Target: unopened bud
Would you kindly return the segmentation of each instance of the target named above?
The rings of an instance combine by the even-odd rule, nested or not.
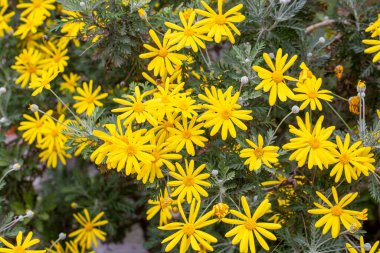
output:
[[[23,217],[28,218],[32,218],[34,216],[34,212],[30,210],[29,210],[25,213],[27,214]]]
[[[7,122],[8,121],[7,117],[3,117],[1,118],[0,119],[0,124],[3,124]]]
[[[290,3],[292,1],[290,0],[281,0],[279,1],[280,3],[285,5]]]
[[[213,175],[211,176],[215,176],[214,177],[218,175],[218,170],[212,170],[211,174]]]
[[[59,241],[60,239],[61,241],[66,239],[66,234],[64,233],[60,233],[58,237]]]
[[[12,165],[12,169],[15,170],[19,170],[21,167],[22,166],[18,163],[16,163]]]
[[[294,105],[291,110],[292,113],[295,114],[299,113],[300,109],[297,105]]]
[[[33,112],[38,112],[39,110],[39,106],[35,104],[31,104],[29,107],[29,109]]]
[[[275,58],[275,55],[273,53],[269,53],[270,58],[273,59]]]
[[[310,51],[307,55],[308,58],[311,58],[313,55]]]
[[[6,93],[6,88],[4,87],[0,87],[0,94],[2,94]]]
[[[319,43],[323,44],[327,41],[326,40],[324,37],[320,37],[318,41],[319,41]]]
[[[84,7],[85,5],[86,4],[82,1],[79,3],[81,7]]]
[[[371,249],[372,248],[370,243],[365,243],[364,246],[365,251],[370,251]]]
[[[242,76],[240,80],[241,84],[243,84],[244,85],[248,83],[249,82],[249,78],[247,76],[243,76],[243,78]]]

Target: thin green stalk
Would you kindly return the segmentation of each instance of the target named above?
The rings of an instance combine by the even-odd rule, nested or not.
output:
[[[279,128],[286,119],[292,114],[294,113],[292,112],[291,112],[287,114],[280,122],[276,128],[273,134],[273,137],[275,135]]]
[[[219,196],[218,195],[214,197],[204,210],[200,216],[201,218],[207,210],[214,202]]]
[[[325,102],[330,108],[338,117],[344,124],[349,130],[351,132],[353,132],[351,128],[346,122],[334,108],[327,102]]]
[[[338,98],[347,102],[349,101],[349,100],[345,98],[334,93],[332,93],[332,95]]]

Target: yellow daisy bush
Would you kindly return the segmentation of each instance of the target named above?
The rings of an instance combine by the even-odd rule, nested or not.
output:
[[[33,232],[29,232],[26,236],[23,242],[23,232],[19,231],[16,237],[16,245],[14,245],[9,242],[2,237],[0,237],[0,240],[5,247],[0,247],[0,252],[9,253],[17,253],[21,252],[26,253],[44,253],[47,251],[45,250],[33,250],[27,249],[35,245],[40,243],[40,239],[33,239]]]

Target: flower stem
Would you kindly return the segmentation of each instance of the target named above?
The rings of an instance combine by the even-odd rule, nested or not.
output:
[[[348,102],[349,100],[345,98],[334,93],[332,93],[332,95],[340,99]]]
[[[326,103],[330,108],[338,117],[344,124],[349,130],[351,132],[353,132],[351,128],[341,116],[327,101]]]
[[[275,135],[279,128],[286,119],[292,114],[294,113],[292,112],[291,112],[287,114],[280,122],[276,128],[273,134],[273,137]]]

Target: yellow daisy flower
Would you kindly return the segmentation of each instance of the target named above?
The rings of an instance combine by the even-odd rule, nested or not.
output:
[[[65,81],[60,84],[60,91],[64,91],[67,90],[70,94],[74,93],[78,85],[78,81],[80,80],[80,76],[74,73],[70,73],[69,75],[63,74],[62,77],[64,80]]]
[[[284,103],[288,98],[292,98],[294,95],[292,91],[286,84],[286,80],[293,81],[298,81],[294,78],[283,74],[294,64],[298,56],[294,55],[286,64],[288,58],[288,54],[282,55],[282,49],[280,48],[277,52],[274,64],[267,53],[264,53],[263,56],[265,62],[269,66],[270,70],[265,69],[259,66],[253,66],[252,69],[258,73],[259,78],[263,79],[260,84],[256,86],[255,90],[263,89],[265,93],[266,92],[270,91],[269,98],[269,103],[271,107],[276,103],[277,97]]]
[[[164,118],[159,121],[157,126],[152,129],[155,133],[157,139],[162,139],[165,141],[170,137],[174,134],[170,131],[170,129],[174,129],[175,124],[177,121],[178,123],[182,116],[178,115],[178,112],[173,112],[169,114],[171,115]]]
[[[135,120],[138,124],[148,121],[152,126],[156,126],[158,124],[156,118],[155,101],[151,100],[143,101],[144,98],[151,94],[150,91],[142,93],[141,95],[139,86],[135,86],[135,96],[127,95],[128,100],[116,98],[113,99],[113,101],[120,104],[124,106],[124,107],[110,110],[111,112],[122,113],[120,116],[119,114],[117,119],[124,120],[123,125],[127,126]]]
[[[46,70],[45,70],[42,72],[40,77],[36,76],[32,76],[31,75],[32,79],[29,85],[29,88],[34,89],[32,96],[35,96],[42,92],[42,91],[44,88],[48,90],[50,90],[51,87],[50,82],[51,82],[57,77],[58,73],[54,68],[50,68]]]
[[[170,32],[170,29],[163,38],[162,44],[154,30],[150,29],[149,33],[151,37],[156,44],[157,48],[155,48],[147,44],[142,45],[151,52],[142,54],[141,53],[139,57],[143,59],[152,58],[154,59],[149,63],[148,68],[149,71],[154,70],[154,76],[160,75],[161,77],[166,76],[166,74],[172,75],[174,71],[173,65],[182,65],[182,61],[186,60],[187,56],[178,53],[174,53],[176,50],[177,46],[172,43],[167,36]]]
[[[316,191],[316,193],[320,199],[328,205],[328,208],[322,205],[315,202],[314,201],[314,205],[319,209],[312,209],[307,212],[311,214],[324,215],[315,223],[315,227],[318,228],[324,226],[322,234],[326,234],[331,228],[331,234],[333,238],[338,237],[340,230],[341,222],[345,228],[349,231],[351,224],[359,221],[354,217],[361,212],[350,210],[344,209],[347,205],[351,203],[357,197],[358,193],[349,193],[339,200],[337,192],[335,188],[336,187],[332,187],[332,192],[335,203],[335,206],[320,192]]]
[[[219,219],[209,219],[214,215],[214,211],[210,211],[198,218],[200,207],[200,201],[196,202],[194,198],[190,207],[190,212],[188,218],[185,215],[184,211],[180,202],[178,202],[179,210],[184,222],[173,222],[168,224],[164,226],[160,226],[159,229],[164,230],[178,230],[178,231],[164,239],[161,243],[166,243],[170,241],[165,248],[165,252],[170,252],[181,240],[179,251],[180,253],[184,253],[188,250],[191,244],[192,250],[199,251],[201,246],[205,247],[208,251],[213,251],[213,247],[209,243],[216,243],[217,239],[213,236],[199,229],[204,228],[212,224],[216,223]]]
[[[45,250],[29,250],[27,249],[39,243],[41,241],[38,239],[32,239],[33,233],[31,232],[28,233],[24,240],[24,242],[22,242],[23,236],[23,232],[19,231],[16,237],[16,245],[13,245],[6,240],[2,237],[0,237],[0,240],[5,247],[6,248],[0,248],[0,252],[9,253],[44,253],[47,251]]]
[[[108,224],[108,220],[100,220],[104,214],[104,212],[101,212],[94,217],[96,218],[91,219],[90,215],[87,209],[84,209],[84,216],[80,213],[74,214],[74,217],[83,228],[81,228],[69,234],[69,237],[75,237],[74,242],[79,243],[82,247],[86,247],[87,249],[91,248],[92,243],[94,247],[98,247],[98,243],[97,239],[100,239],[101,241],[105,241],[106,232],[103,231],[97,228],[98,227]]]
[[[241,150],[240,155],[241,158],[248,158],[245,162],[244,164],[247,165],[249,164],[249,169],[250,171],[255,170],[259,170],[257,169],[261,168],[262,164],[263,163],[270,168],[272,168],[271,162],[272,163],[277,163],[278,161],[277,157],[280,155],[278,153],[279,147],[275,146],[263,146],[264,142],[263,138],[259,133],[258,138],[258,145],[246,138],[246,142],[250,145],[249,146],[253,148],[249,148]]]
[[[365,39],[367,40],[363,40],[362,42],[367,45],[368,45],[372,46],[364,50],[364,53],[369,54],[376,53],[373,59],[374,64],[375,63],[379,61],[380,61],[380,40],[372,39]]]
[[[300,65],[301,70],[299,76],[299,81],[302,85],[303,84],[305,80],[315,78],[314,74],[312,72],[303,61]],[[298,86],[298,83],[297,84]]]
[[[62,13],[66,15],[67,15],[60,20],[63,22],[65,22],[61,29],[61,33],[65,33],[65,36],[62,36],[59,42],[59,47],[65,48],[70,41],[72,40],[77,47],[81,44],[77,38],[80,33],[80,31],[84,28],[86,24],[82,21],[83,19],[82,15],[78,12],[63,10]]]
[[[178,201],[182,201],[187,196],[187,201],[189,204],[194,197],[198,201],[202,200],[200,196],[208,197],[208,193],[202,187],[210,187],[211,184],[204,180],[210,177],[209,173],[199,174],[205,169],[206,165],[204,164],[200,165],[199,167],[194,170],[194,160],[192,160],[188,163],[187,159],[185,159],[186,172],[180,164],[176,162],[176,167],[179,173],[172,171],[168,173],[177,180],[168,181],[167,185],[173,187],[177,188],[171,193],[171,197],[175,197],[178,196]]]
[[[13,36],[18,37],[16,36],[20,36],[21,41],[22,40],[26,38],[28,34],[33,33],[31,34],[35,34],[37,32],[37,28],[43,24],[43,20],[42,19],[37,17],[35,18],[28,16],[28,18],[22,18],[21,16],[20,20],[25,23],[23,24],[21,24],[14,33]]]
[[[219,203],[214,205],[213,208],[214,215],[218,217],[219,221],[221,221],[224,217],[228,215],[230,211],[230,209],[228,205],[222,202]]]
[[[267,230],[276,230],[281,228],[281,225],[279,224],[264,222],[258,222],[258,220],[270,210],[271,206],[268,199],[263,200],[257,208],[252,215],[246,198],[242,195],[241,201],[244,213],[234,210],[230,210],[230,213],[240,219],[235,219],[223,218],[222,221],[228,224],[238,225],[225,234],[226,237],[230,237],[235,236],[232,241],[233,245],[240,243],[240,247],[239,248],[240,252],[256,252],[255,238],[261,246],[261,247],[268,251],[269,251],[269,247],[263,237],[273,241],[277,239],[275,235]]]
[[[196,117],[193,117],[189,123],[186,117],[182,119],[182,126],[179,122],[175,122],[175,128],[170,128],[169,130],[172,134],[172,136],[166,140],[170,143],[170,147],[173,147],[177,153],[181,151],[186,144],[186,150],[189,155],[194,156],[195,152],[194,144],[200,147],[206,146],[203,144],[209,140],[201,135],[205,132],[202,128],[204,123],[202,123],[195,125],[196,121]]]
[[[51,15],[49,11],[55,10],[56,6],[53,4],[57,1],[53,0],[31,0],[31,2],[27,3],[21,3],[16,6],[17,8],[21,9],[25,9],[21,14],[22,17],[26,16],[34,18],[37,17],[43,17],[44,20],[46,17],[50,17]]]
[[[331,102],[333,98],[333,96],[327,94],[331,94],[331,91],[327,90],[320,90],[321,85],[322,83],[322,79],[320,78],[316,79],[315,76],[304,81],[304,83],[302,84],[297,83],[297,87],[293,89],[294,91],[299,93],[300,94],[295,94],[292,100],[297,101],[305,101],[300,105],[300,110],[304,110],[306,107],[310,105],[310,109],[313,110],[319,109],[318,110],[322,111],[322,105],[320,101],[321,100],[328,101],[326,102]]]
[[[66,165],[66,160],[67,158],[71,158],[71,155],[65,152],[69,149],[69,148],[65,146],[58,148],[54,146],[53,147],[52,149],[47,148],[42,151],[39,155],[41,162],[46,162],[47,167],[52,168],[56,168],[58,164],[58,159],[64,165]],[[41,148],[41,145],[37,145],[38,148]]]
[[[16,63],[10,67],[15,70],[19,73],[21,74],[16,80],[15,84],[20,84],[21,82],[21,87],[24,88],[28,85],[31,79],[34,78],[38,77],[43,72],[44,68],[41,64],[41,61],[42,55],[38,50],[33,48],[28,48],[30,49],[23,49],[22,53],[20,55],[16,56]]]
[[[58,117],[58,122],[56,122],[52,119],[50,117],[46,117],[46,119],[41,130],[43,136],[40,142],[39,141],[39,145],[41,149],[58,150],[65,146],[65,144],[67,140],[67,138],[63,132],[67,128],[66,126],[69,121],[65,119],[65,115],[60,115],[59,119]],[[48,111],[47,114],[51,115],[53,111]]]
[[[157,213],[160,213],[160,217],[159,224],[160,226],[165,225],[172,219],[172,215],[173,207],[177,205],[177,201],[171,199],[168,193],[168,191],[166,187],[165,186],[164,194],[163,196],[161,191],[160,194],[157,198],[156,200],[148,200],[148,204],[153,206],[146,212],[148,221],[152,219]]]
[[[351,179],[357,180],[358,178],[356,171],[357,167],[361,171],[365,171],[368,176],[368,170],[373,171],[375,170],[375,167],[370,163],[375,161],[367,156],[362,156],[363,151],[372,149],[369,147],[363,147],[361,141],[357,141],[350,146],[350,135],[351,134],[347,133],[344,140],[344,145],[339,135],[336,136],[336,142],[339,150],[334,150],[332,151],[337,161],[336,165],[333,168],[330,173],[330,177],[333,177],[335,174],[335,182],[337,183],[340,179],[344,171],[345,178],[348,183],[351,183]]]
[[[34,119],[31,115],[23,114],[23,117],[27,120],[25,121],[20,122],[20,126],[18,128],[19,131],[24,131],[23,135],[21,136],[25,139],[24,140],[31,144],[37,139],[37,143],[40,143],[42,139],[43,129],[45,121],[48,116],[44,115],[40,116],[38,112],[34,112]],[[49,111],[45,114],[51,115],[53,111]]]
[[[99,101],[102,99],[106,98],[108,95],[108,93],[103,93],[99,94],[101,90],[101,88],[99,85],[93,92],[93,82],[94,81],[90,80],[88,85],[85,81],[83,84],[81,89],[79,86],[76,90],[79,95],[80,96],[73,96],[74,100],[79,101],[72,106],[76,109],[76,113],[80,114],[86,111],[86,116],[91,116],[96,106],[101,108],[104,104]]]
[[[177,108],[177,111],[181,113],[182,117],[190,118],[190,119],[198,115],[197,111],[196,110],[200,109],[200,106],[196,104],[195,105],[196,101],[189,96],[188,96],[185,94],[180,94],[173,102],[175,107]]]
[[[371,153],[371,147],[365,147],[359,155],[358,153],[358,156],[363,158],[364,161],[356,161],[362,166],[355,166],[355,168],[358,178],[362,173],[366,176],[369,176],[369,172],[375,172],[375,167],[372,165],[377,161],[374,159],[374,155],[375,154]]]
[[[47,54],[48,58],[45,59],[41,61],[41,65],[42,64],[47,68],[55,68],[60,72],[64,72],[65,67],[69,64],[68,63],[69,57],[67,56],[68,50],[68,49],[60,47],[55,45],[51,42],[49,41],[46,46],[44,45],[40,45],[40,49]]]
[[[210,37],[203,35],[209,31],[209,28],[206,26],[201,26],[197,23],[193,24],[195,20],[196,13],[192,12],[188,20],[185,19],[183,12],[180,12],[179,15],[183,28],[177,25],[170,22],[165,22],[166,26],[177,31],[167,36],[173,44],[177,44],[176,50],[180,50],[184,47],[192,46],[191,47],[194,52],[198,52],[198,47],[205,49],[206,47],[205,43],[201,40],[212,41]]]
[[[359,241],[360,245],[358,246],[354,246],[349,243],[346,243],[345,245],[349,253],[366,253],[364,252],[372,253],[376,253],[376,251],[379,245],[379,241],[377,241],[371,246],[369,251],[367,251],[364,241],[364,237],[362,236],[361,235]],[[360,252],[359,250],[360,248]],[[378,250],[377,252],[379,252]]]
[[[307,159],[308,161],[307,165],[310,170],[315,164],[321,171],[323,167],[328,168],[329,164],[334,163],[335,159],[333,156],[333,151],[336,145],[328,140],[335,128],[333,125],[327,128],[322,127],[324,116],[319,117],[319,118],[313,129],[312,127],[309,115],[307,111],[305,118],[305,122],[303,122],[301,118],[297,116],[298,129],[292,125],[290,125],[290,132],[296,135],[298,137],[290,139],[290,143],[285,144],[282,149],[289,150],[295,150],[289,157],[290,160],[296,160],[298,163],[298,167],[302,167],[306,162]]]
[[[218,13],[215,12],[205,1],[200,1],[207,11],[196,9],[196,13],[201,15],[206,18],[197,23],[197,25],[204,25],[208,27],[209,31],[207,35],[209,37],[214,38],[216,43],[220,43],[223,36],[227,36],[231,43],[233,44],[235,43],[235,39],[230,29],[231,29],[238,35],[240,35],[240,31],[237,28],[233,23],[237,23],[241,22],[245,20],[245,16],[240,13],[239,14],[239,10],[243,8],[243,4],[239,4],[227,11],[223,13],[223,0],[218,0]]]
[[[2,37],[6,34],[4,33],[9,33],[13,30],[11,26],[8,25],[11,19],[15,14],[13,11],[6,14],[4,13],[7,11],[8,5],[6,0],[5,3],[6,4],[0,4],[0,37]]]
[[[85,247],[79,248],[81,247],[77,245],[79,244],[73,241],[68,241],[70,242],[65,242],[66,246],[66,252],[64,253],[85,253]],[[96,252],[94,251],[88,251],[87,253],[94,253]]]
[[[145,185],[149,178],[149,183],[153,183],[156,178],[163,178],[164,176],[161,168],[165,165],[169,170],[174,171],[176,167],[172,164],[171,160],[178,160],[182,158],[182,155],[173,153],[173,148],[169,147],[169,143],[162,138],[153,137],[149,143],[155,147],[149,153],[156,159],[150,163],[143,163],[141,170],[141,173],[139,173],[137,179],[142,181]]]
[[[241,106],[237,103],[240,93],[236,92],[233,96],[232,91],[233,87],[231,86],[223,93],[221,89],[216,90],[215,86],[211,87],[211,91],[207,88],[205,89],[206,95],[200,94],[197,96],[201,99],[209,104],[203,104],[203,108],[208,109],[198,119],[198,121],[205,121],[204,127],[208,128],[213,127],[210,133],[211,136],[214,136],[222,127],[221,135],[223,140],[227,139],[228,131],[232,137],[236,139],[236,134],[235,125],[239,128],[245,131],[248,127],[240,120],[252,120],[252,116],[248,115],[253,111],[249,110],[240,110]]]
[[[176,85],[174,89],[171,89],[171,83],[170,85],[169,80],[167,77],[167,79],[164,86],[157,86],[157,92],[154,93],[154,97],[156,105],[157,111],[157,116],[159,121],[162,120],[165,114],[167,118],[171,117],[176,108],[174,107],[177,100],[182,93],[180,93],[183,89],[184,83],[183,83]]]

